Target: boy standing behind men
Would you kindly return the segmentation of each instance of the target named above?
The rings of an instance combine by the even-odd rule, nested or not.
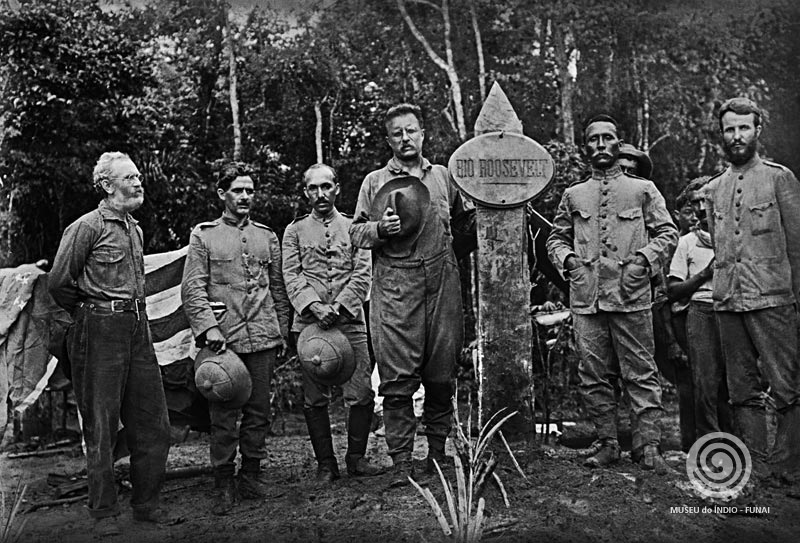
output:
[[[701,190],[708,181],[708,177],[695,179],[684,190],[679,200],[685,199],[691,204],[698,221],[697,226],[681,237],[671,263],[668,281],[670,300],[690,299],[686,327],[689,359],[694,381],[695,415],[697,438],[713,432],[730,431],[730,415],[726,377],[719,332],[713,311],[712,286],[714,254],[708,229],[708,219]]]

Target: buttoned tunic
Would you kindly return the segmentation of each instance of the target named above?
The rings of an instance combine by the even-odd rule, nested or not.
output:
[[[360,329],[365,331],[363,304],[370,289],[372,269],[370,252],[356,247],[350,242],[349,229],[351,220],[334,209],[330,218],[323,218],[315,212],[297,219],[286,228],[283,239],[283,273],[289,298],[295,310],[295,316],[292,331],[299,332],[308,324],[317,321],[308,309],[313,302],[331,304],[337,302],[350,314],[339,320],[340,324],[360,324]]]
[[[716,311],[749,311],[795,303],[800,289],[800,185],[792,172],[781,165],[763,160],[756,156],[743,166],[731,165],[721,174],[711,179],[705,191],[716,257],[713,280],[713,296]]]
[[[572,312],[579,314],[593,314],[599,311],[631,312],[650,308],[652,299],[647,270],[632,262],[637,254],[646,257],[652,276],[668,264],[678,241],[678,232],[667,211],[664,199],[651,181],[626,175],[616,165],[606,171],[593,169],[591,178],[567,188],[562,197],[547,244],[549,255],[557,269],[570,279],[570,297]],[[580,267],[565,274],[564,263],[569,256],[577,256]]]
[[[248,219],[237,225],[236,220],[224,214],[216,220],[199,224],[192,232],[185,265],[181,291],[184,309],[195,337],[200,337],[212,327],[219,326],[229,348],[238,353],[250,353],[278,347],[288,335],[290,307],[281,270],[282,260],[279,239],[269,227]],[[224,304],[225,311],[217,319],[210,305],[215,302]]]

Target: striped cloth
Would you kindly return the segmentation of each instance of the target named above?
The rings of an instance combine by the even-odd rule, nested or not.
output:
[[[183,310],[180,295],[180,287],[188,246],[175,251],[144,256],[146,280],[147,311],[157,358],[161,366],[196,355],[193,339],[188,321]]]

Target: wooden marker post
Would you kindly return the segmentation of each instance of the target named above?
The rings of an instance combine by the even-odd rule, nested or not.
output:
[[[554,174],[554,163],[548,152],[534,140],[523,135],[521,123],[500,86],[495,82],[475,123],[475,137],[461,145],[449,160],[449,170],[459,188],[477,204],[478,288],[479,311],[477,315],[479,404],[479,427],[501,408],[519,411],[520,415],[507,422],[507,431],[519,433],[533,429],[532,410],[532,331],[529,310],[529,284],[526,247],[525,204],[546,188]]]

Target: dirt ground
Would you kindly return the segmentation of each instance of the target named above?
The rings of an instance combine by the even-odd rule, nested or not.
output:
[[[695,496],[684,470],[685,454],[673,451],[666,455],[675,469],[666,476],[653,475],[634,466],[627,455],[611,469],[591,470],[582,466],[582,451],[560,445],[521,441],[510,444],[527,477],[526,481],[515,471],[508,457],[502,458],[498,469],[511,505],[507,509],[496,486],[487,489],[484,541],[523,542],[543,540],[557,542],[580,541],[648,542],[693,541],[729,543],[741,541],[798,542],[800,531],[800,502],[778,490],[760,489],[749,504],[763,508],[759,514],[744,513],[740,505],[737,515],[701,511],[714,505]],[[342,478],[332,486],[321,486],[313,481],[315,465],[301,415],[287,418],[284,435],[270,437],[266,476],[273,493],[263,501],[242,501],[230,516],[218,517],[210,514],[212,481],[209,475],[167,481],[162,493],[163,505],[182,521],[168,527],[153,527],[132,522],[129,504],[130,492],[124,483],[120,486],[123,514],[120,518],[124,535],[108,539],[118,543],[178,541],[205,542],[430,542],[446,540],[427,504],[412,486],[388,489],[388,475],[371,478]],[[25,506],[53,498],[53,487],[48,485],[48,474],[77,477],[85,466],[82,456],[10,459],[7,452],[0,456],[1,486],[7,497],[19,480],[29,485]],[[26,522],[20,542],[92,542],[91,523],[81,502],[42,509],[17,516]],[[208,462],[207,435],[192,432],[170,450],[169,468],[203,465]],[[341,467],[346,444],[342,413],[333,413],[335,441]],[[675,448],[677,425],[672,403],[663,424],[666,448]],[[369,456],[388,467],[384,438],[370,437]],[[572,443],[591,440],[587,424],[570,427],[561,438]],[[422,472],[426,450],[424,439],[418,438],[415,453],[417,473]],[[427,480],[435,496],[444,504],[439,478]],[[670,511],[685,506],[692,513]]]

